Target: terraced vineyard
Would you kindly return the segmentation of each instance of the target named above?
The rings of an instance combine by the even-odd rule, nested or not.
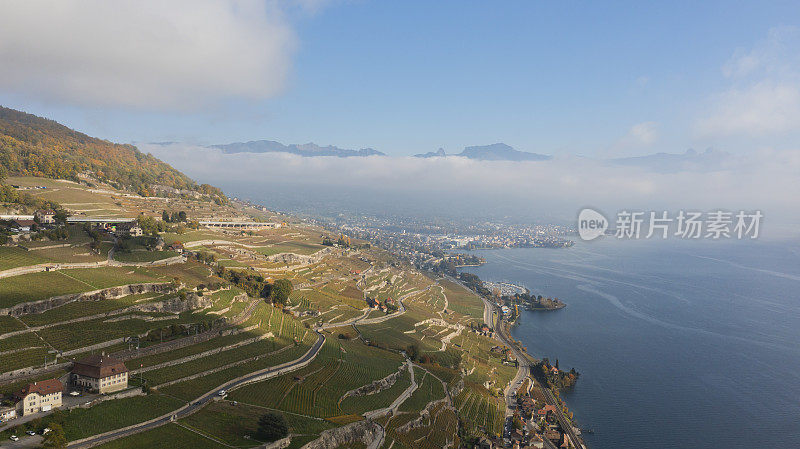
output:
[[[368,411],[384,408],[388,406],[405,390],[411,385],[410,375],[407,369],[403,369],[394,384],[390,387],[379,392],[362,396],[351,396],[346,398],[340,402],[340,410],[346,414],[360,415]]]
[[[236,378],[299,359],[317,341],[316,323],[341,323],[363,315],[365,322],[324,330],[326,342],[315,359],[303,368],[230,391],[227,399],[213,402],[174,423],[100,446],[110,448],[148,447],[252,447],[258,443],[255,433],[259,416],[271,410],[283,414],[295,436],[290,447],[297,448],[329,429],[359,420],[363,414],[390,406],[412,384],[403,353],[414,355],[417,388],[390,417],[379,418],[387,432],[385,449],[439,448],[458,444],[456,428],[475,435],[501,432],[505,405],[497,393],[517,372],[491,349],[499,342],[470,331],[470,325],[482,320],[483,304],[472,293],[449,281],[428,277],[381,249],[336,249],[322,259],[294,264],[266,262],[266,256],[286,252],[310,254],[320,251],[322,230],[301,225],[286,228],[251,231],[180,230],[162,235],[165,241],[204,242],[189,248],[215,255],[221,266],[237,266],[249,278],[226,281],[210,259],[189,254],[186,262],[168,266],[104,267],[59,270],[0,279],[0,308],[62,295],[138,283],[171,283],[171,293],[130,295],[119,298],[68,303],[40,313],[29,313],[18,318],[0,315],[0,334],[21,333],[0,339],[0,371],[42,367],[45,361],[53,363],[56,351],[71,351],[57,360],[63,361],[102,351],[124,357],[134,385],[144,382],[150,395],[111,400],[61,415],[70,440],[144,421],[176,409]],[[0,269],[64,260],[103,260],[114,239],[106,234],[98,241],[100,255],[88,251],[89,234],[75,227],[66,246],[47,247],[49,242],[29,242],[30,251],[17,247],[0,247]],[[47,195],[75,195],[74,204],[87,211],[95,206],[122,214],[125,208],[159,217],[165,202],[121,195],[116,202],[70,183],[68,189]],[[133,252],[116,252],[116,260],[145,262],[175,256],[173,251],[145,251],[142,241],[131,242]],[[286,307],[272,306],[268,285],[279,279],[291,280],[294,287]],[[396,372],[402,367],[395,384],[370,394],[342,396]],[[365,299],[404,301],[401,310],[392,314],[368,308]],[[139,312],[132,308],[167,301],[174,312]],[[29,380],[65,375],[64,369],[46,373],[34,372]],[[240,211],[214,205],[207,208],[236,218]],[[207,210],[186,199],[170,199],[182,203],[187,211]],[[464,387],[451,404],[445,391],[463,383]],[[5,394],[24,386],[24,379],[0,387]],[[259,298],[248,298],[243,292],[262,292]],[[128,348],[140,344],[142,356]]]
[[[20,267],[41,264],[49,261],[49,259],[40,255],[37,251],[30,251],[17,247],[0,247],[0,271]]]
[[[402,360],[401,356],[364,345],[358,342],[339,342],[328,340],[315,360],[307,367],[295,373],[282,376],[242,388],[231,393],[230,398],[242,402],[317,417],[331,417],[346,413],[339,406],[339,399],[345,392],[386,376],[398,368]],[[379,365],[376,360],[383,361]]]

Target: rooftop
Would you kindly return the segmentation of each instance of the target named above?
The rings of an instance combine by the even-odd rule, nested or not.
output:
[[[72,373],[93,378],[102,378],[117,374],[128,372],[128,370],[124,363],[118,359],[109,356],[102,354],[89,356],[77,361],[73,363]]]

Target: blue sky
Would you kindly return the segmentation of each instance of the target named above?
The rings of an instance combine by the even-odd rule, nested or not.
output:
[[[27,72],[13,73],[14,67],[0,70],[7,78],[35,80],[0,83],[0,103],[49,117],[90,134],[118,141],[180,141],[203,144],[272,138],[287,143],[315,142],[349,148],[372,147],[396,156],[444,149],[458,153],[464,146],[503,142],[525,151],[605,157],[712,148],[740,153],[763,147],[785,149],[797,141],[799,126],[795,98],[799,68],[781,55],[798,55],[796,28],[800,9],[798,2],[692,2],[650,5],[643,2],[456,2],[318,1],[289,6],[285,1],[256,12],[269,16],[261,22],[234,11],[240,6],[207,0],[208,6],[233,12],[223,25],[216,24],[214,15],[183,18],[187,29],[212,35],[215,29],[230,30],[214,40],[198,41],[197,46],[219,47],[219,54],[178,77],[169,64],[180,57],[158,55],[159,46],[145,47],[148,51],[101,42],[103,48],[93,51],[92,35],[74,45],[90,42],[83,52],[66,47],[77,67],[59,66],[45,50],[37,61],[23,60]],[[105,85],[106,77],[126,76],[81,60],[109,51],[108,65],[142,67],[143,75],[123,80],[142,102],[109,95],[84,101],[80,90]],[[788,66],[768,61],[739,77],[728,69],[745,55],[777,54]],[[0,47],[0,66],[23,59],[9,46],[36,46],[37,33],[31,31],[24,42],[12,41]],[[51,89],[54,78],[40,77],[36,70],[77,74],[93,83],[69,82]],[[170,104],[146,100],[150,86],[156,98],[165,96],[157,89],[186,92]],[[144,4],[168,26],[177,10]],[[38,11],[43,26],[63,20],[64,14],[50,18]],[[188,80],[204,71],[216,72],[208,81]],[[251,77],[249,62],[263,58]],[[141,34],[159,35],[158,23]],[[74,13],[86,15],[78,1]],[[228,61],[224,54],[242,55]],[[101,10],[94,19],[105,21]],[[134,86],[142,78],[150,84]],[[16,19],[24,22],[25,10]]]

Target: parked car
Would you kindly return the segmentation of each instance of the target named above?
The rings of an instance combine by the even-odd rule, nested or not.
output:
[[[44,428],[42,431],[42,435],[45,435],[51,431],[51,429],[49,428]]]
[[[36,435],[36,432],[32,430],[28,430],[27,432],[26,430],[26,434],[30,435],[28,436],[32,436]]]
[[[221,390],[218,392],[218,396],[222,397],[226,395],[227,394],[226,390]]]
[[[10,438],[11,441],[18,441],[19,439],[20,438],[15,435],[11,435]]]

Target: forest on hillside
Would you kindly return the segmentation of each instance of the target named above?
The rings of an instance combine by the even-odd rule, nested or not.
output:
[[[150,196],[163,193],[157,186],[197,192],[219,202],[228,201],[220,189],[206,184],[199,185],[179,171],[149,154],[142,153],[133,145],[113,143],[75,131],[54,121],[0,106],[0,165],[7,173],[78,181],[81,175],[86,175],[122,190],[132,191],[144,196]]]

